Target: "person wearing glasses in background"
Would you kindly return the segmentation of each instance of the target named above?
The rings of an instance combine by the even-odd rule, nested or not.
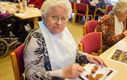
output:
[[[94,63],[99,64],[104,66],[105,65],[102,59],[96,56],[93,56],[88,54],[86,55],[85,53],[78,51],[77,50],[76,44],[71,34],[66,26],[68,20],[72,10],[71,7],[69,0],[46,0],[43,4],[41,8],[42,16],[42,21],[40,22],[39,23],[38,29],[32,31],[28,36],[25,41],[24,57],[25,67],[25,75],[27,80],[63,80],[67,78],[71,79],[75,79],[79,77],[80,74],[84,71],[83,67],[78,64]]]
[[[124,29],[124,22],[127,16],[127,1],[125,2],[120,2],[122,1],[118,2],[113,6],[113,10],[111,14],[103,16],[98,22],[97,26],[96,27],[95,31],[100,32],[102,32],[103,36],[103,51],[107,50],[109,48],[116,43],[122,39],[126,36],[127,36],[127,31],[125,30]]]

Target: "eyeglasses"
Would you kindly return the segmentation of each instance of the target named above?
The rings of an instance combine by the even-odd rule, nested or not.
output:
[[[57,21],[62,20],[60,21],[64,22],[68,20],[68,17],[66,17],[62,16],[64,17],[55,16],[50,17],[55,21]]]

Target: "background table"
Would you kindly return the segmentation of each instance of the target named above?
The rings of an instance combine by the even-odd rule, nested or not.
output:
[[[39,9],[32,7],[34,8],[29,7],[25,7],[27,8],[22,12],[24,13],[16,13],[17,7],[16,8],[17,3],[5,2],[0,2],[0,8],[2,8],[9,12],[9,13],[14,14],[14,16],[18,17],[18,18],[23,20],[27,19],[31,19],[32,18],[33,19],[34,27],[35,28],[37,28],[38,24],[38,17],[42,16],[41,15],[41,13]]]
[[[25,13],[14,13],[15,16],[21,19],[23,19],[23,20],[32,18],[33,20],[34,28],[37,28],[38,26],[38,17],[42,16],[41,15],[41,13],[39,9],[35,8],[33,8],[27,7],[24,12]]]

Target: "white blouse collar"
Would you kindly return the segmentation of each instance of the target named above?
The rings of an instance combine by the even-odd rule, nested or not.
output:
[[[118,35],[122,33],[124,29],[124,26],[122,21],[119,21],[117,16],[115,15],[114,14],[115,24],[115,35]]]

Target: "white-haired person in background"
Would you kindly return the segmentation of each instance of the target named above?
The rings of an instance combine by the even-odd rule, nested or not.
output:
[[[96,27],[96,31],[104,33],[103,34],[103,51],[107,50],[109,48],[116,43],[122,39],[126,36],[127,36],[127,31],[125,30],[124,29],[124,21],[126,20],[127,14],[127,1],[122,1],[124,2],[119,1],[121,2],[117,2],[113,7],[113,13],[112,13],[108,15],[103,16],[99,21]]]
[[[99,64],[104,66],[105,65],[102,59],[96,56],[89,55],[84,53],[81,54],[77,49],[76,44],[71,34],[67,28],[66,25],[67,22],[72,10],[70,2],[67,0],[46,0],[43,4],[41,9],[42,15],[42,19],[44,19],[40,22],[39,23],[38,29],[35,30],[30,33],[26,39],[25,44],[24,54],[25,70],[25,75],[27,79],[28,80],[63,80],[67,78],[72,79],[78,78],[80,74],[84,71],[83,67],[78,64],[94,63]]]

